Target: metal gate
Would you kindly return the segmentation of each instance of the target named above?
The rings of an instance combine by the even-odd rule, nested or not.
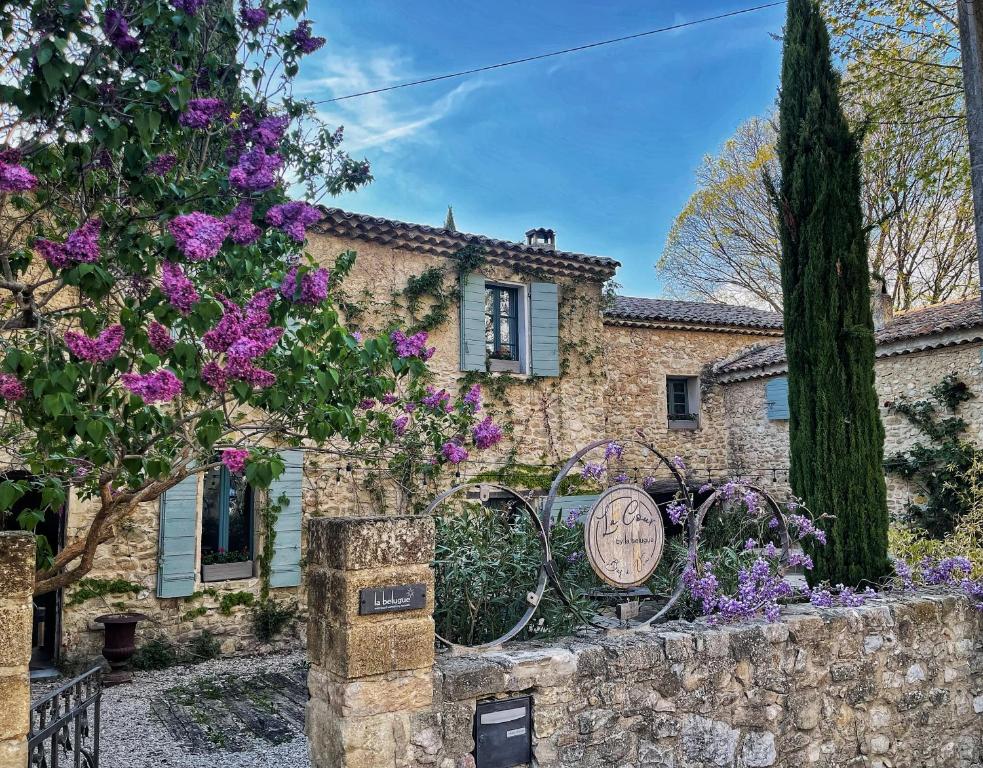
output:
[[[28,737],[28,768],[99,768],[100,709],[102,692],[101,667],[96,667],[55,690],[32,704],[30,726]]]

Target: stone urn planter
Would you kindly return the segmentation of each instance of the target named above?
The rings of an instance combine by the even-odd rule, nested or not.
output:
[[[135,630],[138,622],[149,618],[145,615],[140,613],[129,612],[103,615],[95,618],[95,622],[103,624],[105,629],[104,646],[101,653],[109,663],[112,671],[103,677],[104,685],[113,685],[132,681],[133,674],[126,666],[135,651]]]

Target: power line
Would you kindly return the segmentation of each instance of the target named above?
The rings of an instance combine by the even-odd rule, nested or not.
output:
[[[741,9],[717,15],[615,38],[550,52],[456,72],[369,90],[314,102],[313,104],[324,104],[440,81],[549,58],[636,39],[661,33],[678,30],[714,21],[721,20],[786,4],[786,0],[778,1]]]

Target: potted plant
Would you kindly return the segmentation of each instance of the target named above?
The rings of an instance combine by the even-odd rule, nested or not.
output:
[[[253,562],[247,550],[226,552],[222,547],[215,551],[202,556],[202,582],[210,582],[251,578],[253,574]]]
[[[494,372],[501,372],[520,373],[520,361],[514,358],[511,348],[507,345],[502,345],[497,349],[489,354],[489,371]]]

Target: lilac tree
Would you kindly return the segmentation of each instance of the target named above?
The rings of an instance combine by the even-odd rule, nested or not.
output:
[[[355,260],[354,252],[342,253],[328,270],[304,252],[307,230],[321,217],[316,202],[324,195],[357,188],[371,180],[367,164],[352,159],[341,149],[342,133],[319,123],[312,105],[294,98],[291,89],[301,58],[325,44],[304,18],[304,0],[140,0],[36,0],[3,5],[0,100],[0,514],[17,507],[21,526],[31,530],[73,493],[94,508],[86,527],[59,551],[39,553],[38,594],[71,584],[90,571],[98,545],[112,537],[115,525],[189,475],[223,463],[262,488],[283,469],[273,446],[315,444],[371,461],[392,461],[432,475],[471,447],[489,445],[489,429],[472,434],[476,408],[460,400],[444,408],[402,409],[427,397],[421,380],[430,350],[399,333],[363,340],[342,323],[330,295]],[[414,462],[406,463],[406,440],[412,440]],[[287,185],[306,199],[288,198]]]

